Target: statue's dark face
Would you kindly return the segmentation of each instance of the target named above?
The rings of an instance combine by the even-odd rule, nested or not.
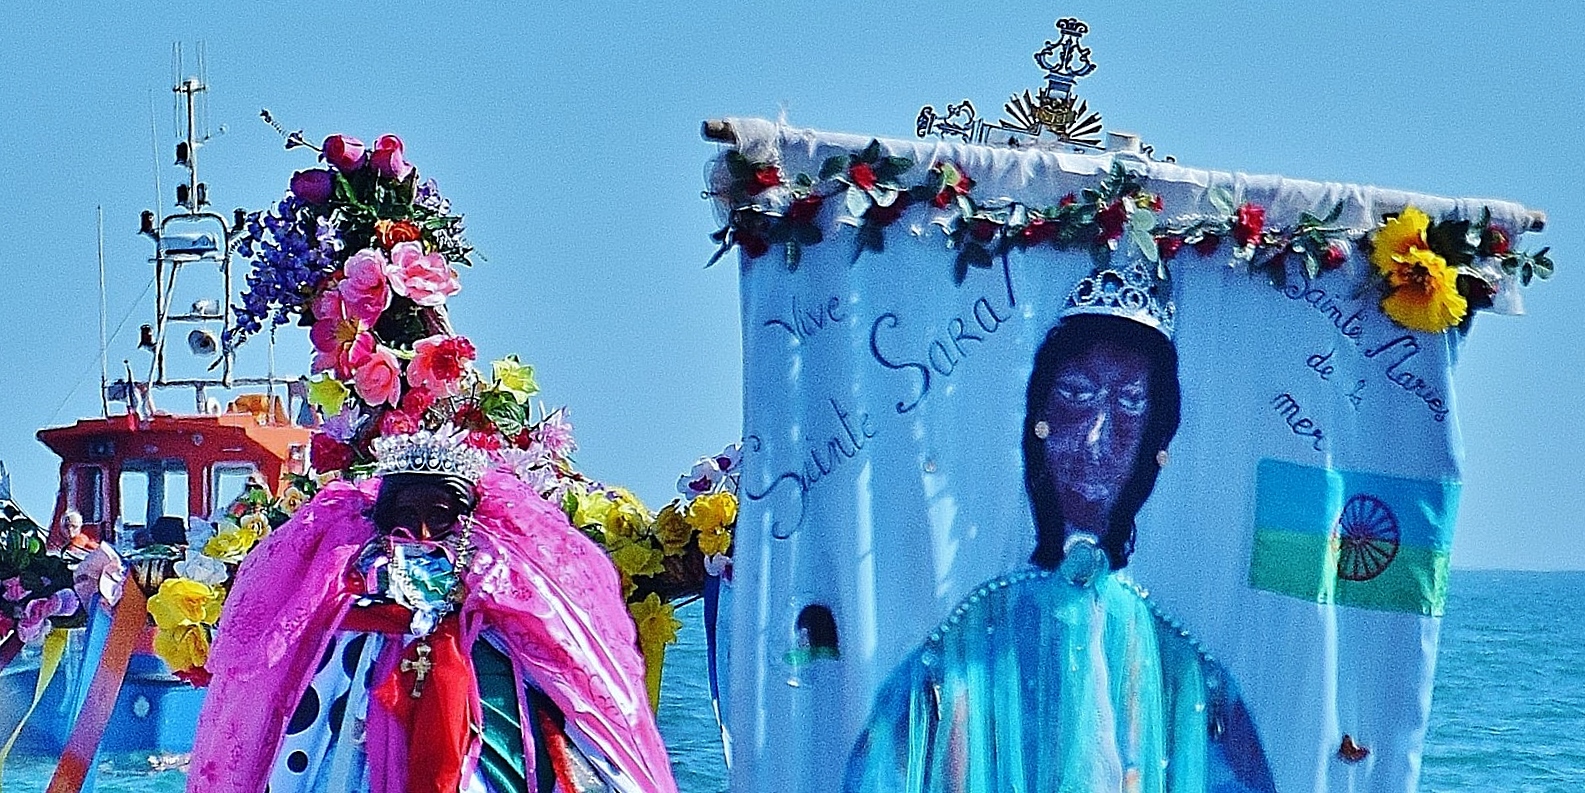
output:
[[[1063,517],[1070,525],[1100,533],[1107,528],[1109,515],[1132,472],[1145,427],[1149,406],[1148,363],[1141,353],[1104,340],[1057,371],[1042,420],[1046,423],[1045,455]]]
[[[392,500],[389,512],[393,533],[410,535],[414,538],[427,540],[444,538],[456,528],[464,512],[464,506],[452,491],[440,483],[420,481],[406,484],[389,492],[382,491],[379,498]]]

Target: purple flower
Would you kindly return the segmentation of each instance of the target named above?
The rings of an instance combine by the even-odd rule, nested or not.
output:
[[[537,428],[538,440],[548,455],[554,458],[565,459],[577,449],[571,424],[566,421],[566,409],[559,409],[544,418]]]
[[[27,644],[36,645],[51,629],[50,617],[68,616],[78,611],[79,601],[77,595],[71,588],[57,591],[52,596],[31,601],[27,606],[17,627],[18,636]]]
[[[309,169],[294,173],[290,181],[290,191],[300,199],[310,204],[322,204],[329,200],[334,191],[334,175],[327,169]]]
[[[415,205],[438,214],[448,214],[450,207],[449,200],[445,199],[440,192],[437,184],[434,179],[427,179],[416,188],[414,201]]]
[[[365,146],[361,140],[338,134],[326,138],[322,145],[322,156],[330,164],[345,174],[362,167],[366,159]]]
[[[4,598],[11,601],[16,602],[22,601],[27,594],[27,590],[22,585],[19,577],[11,577],[0,584],[3,588]]]
[[[414,168],[404,160],[402,142],[397,136],[388,134],[376,139],[374,150],[371,156],[371,163],[375,170],[382,175],[399,180],[405,180]]]

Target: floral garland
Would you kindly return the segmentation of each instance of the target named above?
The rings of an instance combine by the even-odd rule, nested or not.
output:
[[[1086,251],[1100,264],[1123,246],[1157,265],[1158,278],[1168,279],[1167,264],[1187,245],[1202,257],[1212,257],[1226,242],[1232,245],[1232,267],[1241,265],[1280,288],[1286,284],[1290,259],[1296,261],[1310,280],[1342,267],[1355,245],[1376,236],[1334,225],[1345,207],[1340,201],[1325,217],[1304,213],[1293,227],[1268,226],[1265,207],[1252,202],[1237,204],[1229,191],[1215,187],[1207,193],[1214,213],[1166,216],[1161,196],[1146,190],[1141,178],[1117,162],[1100,184],[1065,196],[1054,206],[1038,208],[1005,199],[981,200],[974,196],[975,182],[961,166],[950,162],[935,163],[914,185],[903,180],[916,167],[912,159],[883,155],[878,139],[861,151],[827,157],[816,176],[784,173],[775,163],[752,160],[735,149],[725,154],[726,186],[711,194],[728,204],[728,222],[711,237],[719,246],[710,265],[737,246],[750,261],[766,255],[774,245],[784,245],[787,268],[797,268],[803,248],[824,241],[817,221],[827,202],[841,197],[844,211],[836,222],[856,227],[853,262],[869,251],[884,252],[885,232],[913,206],[927,206],[957,253],[953,265],[953,281],[961,285],[971,267],[988,268],[1014,250],[1025,251],[1047,246],[1064,251]],[[1435,333],[1467,321],[1452,293],[1474,308],[1489,307],[1496,290],[1496,274],[1474,266],[1476,257],[1495,261],[1504,273],[1546,279],[1553,270],[1545,248],[1535,254],[1514,252],[1507,245],[1513,234],[1493,224],[1488,210],[1475,222],[1447,218],[1420,229],[1426,238],[1418,249],[1439,256],[1457,275],[1444,278],[1429,259],[1397,262],[1391,269],[1377,264],[1384,313],[1406,327]],[[1437,318],[1417,307],[1430,302],[1441,307]]]

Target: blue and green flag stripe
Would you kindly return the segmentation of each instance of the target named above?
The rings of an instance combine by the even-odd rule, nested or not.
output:
[[[1249,583],[1254,588],[1320,603],[1438,616],[1444,613],[1452,537],[1460,487],[1458,482],[1410,478],[1316,467],[1269,459],[1258,464],[1254,536]]]

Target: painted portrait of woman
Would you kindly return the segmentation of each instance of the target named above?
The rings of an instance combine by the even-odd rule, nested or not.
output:
[[[1176,349],[1171,340],[1171,309],[1136,272],[1103,271],[1084,279],[1035,353],[1022,428],[1024,485],[1037,533],[1030,564],[980,584],[895,668],[880,689],[848,762],[845,788],[849,793],[1037,791],[1270,791],[1273,781],[1253,724],[1225,670],[1155,608],[1125,573],[1135,545],[1135,517],[1153,490],[1179,422],[1181,400]]]

